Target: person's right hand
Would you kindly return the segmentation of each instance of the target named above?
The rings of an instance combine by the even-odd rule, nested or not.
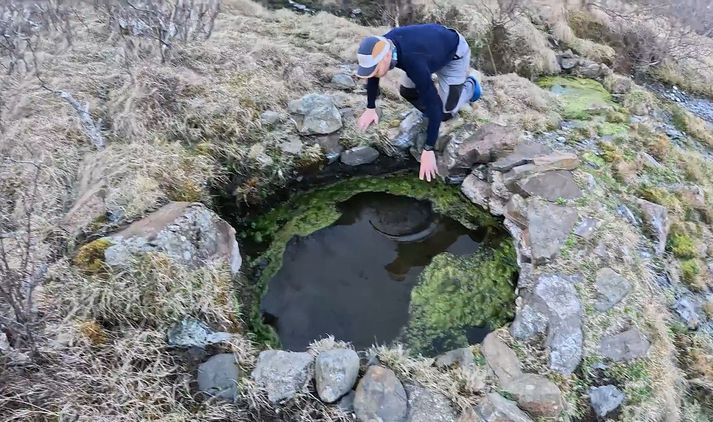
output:
[[[379,118],[376,109],[367,108],[357,121],[357,128],[362,131],[365,131],[372,123],[379,124]]]

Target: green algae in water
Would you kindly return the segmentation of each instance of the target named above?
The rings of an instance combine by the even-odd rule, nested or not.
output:
[[[259,303],[267,288],[268,283],[281,267],[284,253],[289,241],[295,236],[304,237],[333,224],[341,217],[337,205],[360,193],[369,192],[379,192],[431,201],[434,212],[450,217],[471,230],[486,228],[489,239],[502,239],[507,237],[496,219],[486,212],[465,199],[458,188],[440,182],[426,183],[412,176],[398,176],[354,178],[339,182],[327,187],[297,195],[289,201],[252,221],[246,229],[246,234],[263,245],[264,252],[247,263],[257,271],[251,294],[253,299],[243,299],[250,327],[257,341],[279,348],[279,340],[273,328],[262,322]],[[497,298],[493,309],[500,312],[497,319],[491,319],[491,311],[485,310],[484,324],[494,327],[499,326],[512,316],[514,289],[512,285],[512,276],[517,270],[514,250],[511,245],[499,247],[499,254],[492,250],[487,262],[480,262],[486,255],[478,254],[468,258],[473,267],[472,273],[485,280],[482,285],[487,295]],[[416,329],[409,330],[416,351],[420,353],[427,348],[419,346],[434,336],[425,332],[437,325],[427,324],[422,316],[416,316],[419,321],[408,326],[424,327],[423,340],[414,341]],[[491,283],[499,283],[502,288],[510,291],[510,296],[485,288]],[[470,319],[454,321],[459,330],[474,321]],[[466,262],[460,262],[457,267],[462,270],[467,267]],[[473,292],[471,299],[486,297]],[[504,269],[504,265],[511,265],[510,272]],[[451,337],[452,333],[443,331],[446,336]],[[418,310],[415,315],[422,315],[423,311]],[[512,243],[508,237],[505,243]],[[435,266],[430,273],[435,274]],[[436,263],[442,259],[437,257]],[[494,270],[500,268],[500,272]]]
[[[468,331],[475,327],[487,327],[491,330],[503,325],[514,317],[514,283],[517,273],[514,248],[511,241],[504,241],[494,249],[481,249],[469,257],[458,257],[448,253],[439,254],[421,275],[419,284],[412,290],[411,297],[409,322],[403,333],[403,341],[412,352],[432,356],[439,352],[434,347],[447,350],[465,347],[469,344]]]

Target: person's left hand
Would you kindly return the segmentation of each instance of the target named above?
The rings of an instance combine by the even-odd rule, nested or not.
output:
[[[421,155],[420,166],[420,171],[419,176],[420,180],[424,180],[424,176],[429,183],[433,179],[435,180],[437,174],[439,174],[438,171],[436,159],[434,151],[428,151],[424,150]]]

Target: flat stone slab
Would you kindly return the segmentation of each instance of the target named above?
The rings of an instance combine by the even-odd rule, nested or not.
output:
[[[376,160],[379,156],[379,152],[375,149],[369,146],[360,146],[344,151],[341,155],[341,161],[346,165],[353,166],[357,166],[370,163]]]
[[[597,293],[597,301],[594,307],[601,312],[605,312],[614,306],[631,292],[632,286],[630,282],[610,268],[603,268],[598,271],[596,275],[596,279],[594,287]]]
[[[562,170],[557,170],[532,175],[520,180],[515,183],[516,189],[518,193],[525,197],[532,196],[538,196],[549,201],[556,201],[560,199],[569,200],[580,198],[582,196],[582,192],[575,182],[571,172]]]
[[[492,163],[491,168],[496,171],[505,172],[510,170],[515,167],[526,164],[531,163],[535,157],[549,154],[553,152],[553,149],[543,144],[531,142],[523,142],[517,145],[516,145],[512,153]]]
[[[531,418],[517,406],[515,402],[506,399],[497,393],[493,392],[486,395],[479,405],[476,411],[477,413],[472,420],[468,418],[468,422],[479,422],[478,416],[485,422],[532,422]],[[461,422],[466,422],[462,418]]]
[[[413,384],[406,384],[405,389],[408,396],[408,409],[407,422],[451,422],[457,419],[457,415],[450,402],[444,395],[435,391]]]
[[[528,202],[528,220],[529,238],[531,246],[532,258],[536,263],[544,263],[558,255],[561,248],[571,232],[578,218],[576,209],[571,207],[561,206],[549,203],[543,200],[536,198],[530,198]]]
[[[650,343],[643,334],[636,328],[632,328],[619,334],[604,337],[601,342],[600,351],[602,355],[616,362],[625,361],[631,361],[646,355],[650,347]]]
[[[561,391],[554,383],[543,376],[535,374],[524,374],[516,378],[506,385],[503,388],[515,398],[519,407],[523,409],[533,416],[538,416],[552,418],[558,417],[564,408]]]
[[[592,238],[599,224],[599,220],[593,218],[585,217],[576,227],[574,230],[574,234],[578,236],[588,240]]]
[[[488,365],[493,371],[497,377],[501,385],[503,385],[522,375],[521,365],[513,350],[498,338],[496,334],[491,332],[484,339],[481,346],[481,351]]]
[[[665,251],[670,226],[670,222],[667,209],[660,205],[644,200],[639,200],[638,203],[642,211],[644,220],[645,220],[649,234],[655,243],[655,251],[657,255],[662,255]]]

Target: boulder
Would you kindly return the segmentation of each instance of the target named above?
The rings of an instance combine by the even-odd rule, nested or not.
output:
[[[352,76],[346,73],[337,73],[332,76],[331,82],[334,86],[340,89],[347,90],[351,90],[355,88],[356,84]]]
[[[499,381],[500,385],[505,385],[513,379],[519,377],[522,373],[520,362],[511,348],[501,341],[494,332],[490,332],[484,339],[481,346],[481,351],[489,367],[492,369]]]
[[[453,137],[450,142],[446,145],[443,158],[446,166],[449,171],[456,169],[465,169],[469,170],[475,164],[483,164],[488,163],[507,153],[517,144],[519,136],[513,128],[494,124],[488,124],[475,131],[472,135],[465,137]]]
[[[477,178],[474,174],[469,174],[465,179],[461,185],[461,192],[472,202],[488,211],[489,208],[489,200],[492,194],[490,184]]]
[[[215,332],[202,322],[191,318],[186,318],[173,326],[168,331],[168,342],[171,346],[187,348],[190,347],[198,347],[203,348],[208,345],[227,341],[231,339],[231,334],[224,332]]]
[[[561,391],[554,383],[543,376],[535,374],[524,374],[512,380],[502,388],[512,395],[517,402],[519,407],[523,409],[533,416],[553,418],[558,418],[564,407]]]
[[[625,361],[631,361],[646,355],[651,345],[644,335],[636,328],[632,328],[619,334],[606,336],[602,338],[600,349],[602,355],[616,362]]]
[[[290,112],[299,116],[297,120],[297,128],[303,135],[326,134],[330,134],[342,128],[342,120],[341,115],[330,96],[318,94],[308,94],[300,99],[292,101],[287,105]]]
[[[628,93],[633,87],[634,83],[632,79],[630,78],[615,74],[605,79],[604,84],[607,90],[608,90],[613,94],[619,95]]]
[[[470,348],[461,348],[459,349],[451,350],[436,357],[435,362],[436,367],[443,369],[458,366],[465,368],[471,368],[475,367],[474,356]]]
[[[531,163],[526,164],[515,167],[503,174],[503,181],[506,186],[511,187],[519,180],[534,174],[558,170],[572,170],[579,166],[580,161],[575,154],[569,153],[555,152],[545,156],[535,157]]]
[[[695,300],[691,297],[685,296],[676,301],[674,309],[679,316],[685,321],[688,328],[694,330],[698,328],[702,322],[702,319],[699,313],[699,307]]]
[[[376,160],[379,156],[379,152],[375,149],[369,146],[358,146],[345,151],[341,155],[341,161],[345,164],[351,166],[357,166],[370,163]]]
[[[531,418],[517,406],[515,402],[506,399],[496,392],[487,394],[480,403],[477,409],[477,415],[482,419],[473,419],[473,421],[496,422],[532,422]]]
[[[655,243],[654,248],[657,255],[662,255],[665,251],[670,225],[667,209],[660,205],[644,200],[639,199],[638,203],[640,207],[650,235]]]
[[[612,385],[606,385],[599,387],[593,387],[589,389],[589,394],[592,407],[599,418],[605,418],[618,408],[622,403],[625,397],[624,393],[616,387]]]
[[[564,374],[570,374],[575,370],[582,358],[583,335],[582,330],[582,308],[574,285],[567,279],[555,274],[543,274],[536,278],[532,291],[525,291],[521,294],[522,303],[518,308],[516,317],[510,328],[510,332],[515,338],[523,340],[531,339],[538,334],[547,332],[547,345],[550,351],[550,367]]]
[[[575,182],[571,172],[558,170],[560,171],[551,171],[530,175],[521,180],[515,182],[515,190],[524,197],[533,196],[537,196],[550,201],[556,201],[560,199],[571,200],[576,199],[582,196],[582,192]]]
[[[407,422],[453,422],[457,417],[456,413],[447,397],[442,394],[420,386],[412,384],[406,384],[405,388],[408,398],[408,407]]]
[[[315,378],[317,391],[321,400],[330,403],[334,402],[351,390],[355,383],[359,372],[359,358],[356,352],[350,349],[336,349],[322,352],[317,356],[315,364]]]
[[[378,421],[401,422],[406,420],[408,409],[407,395],[401,383],[396,376],[390,369],[379,366],[370,366],[365,374],[358,384],[354,401],[354,410],[359,421]]]
[[[610,268],[603,268],[598,271],[596,275],[596,279],[594,287],[597,293],[597,301],[594,306],[598,311],[603,312],[608,310],[621,301],[631,291],[632,287],[630,282]]]
[[[274,403],[291,398],[296,394],[304,389],[312,377],[313,357],[308,353],[289,352],[277,350],[268,350],[260,353],[255,367],[252,373],[252,378],[258,386],[266,391],[269,400]]]
[[[232,274],[237,274],[242,263],[234,228],[200,203],[178,202],[171,202],[148,216],[134,223],[107,238],[112,245],[105,250],[105,261],[108,266],[123,268],[129,265],[133,257],[150,252],[162,252],[176,262],[192,267],[196,267],[215,262],[227,263]]]
[[[561,206],[549,203],[537,198],[531,198],[528,202],[528,220],[529,238],[532,254],[532,259],[537,263],[545,263],[558,255],[561,248],[571,232],[578,218],[576,209],[571,207]]]
[[[235,360],[235,356],[231,353],[226,353],[213,356],[198,367],[197,376],[198,389],[206,394],[232,402],[235,401],[237,394],[237,381],[240,376],[240,371]]]

